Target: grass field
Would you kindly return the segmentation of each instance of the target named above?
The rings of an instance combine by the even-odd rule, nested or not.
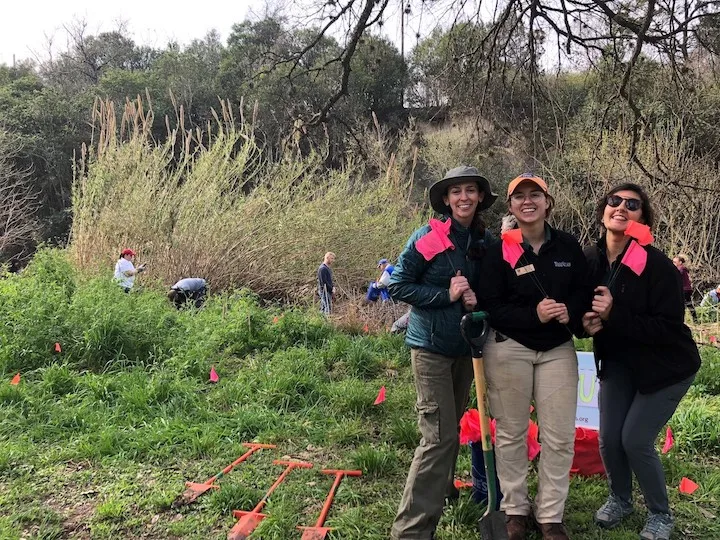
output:
[[[174,312],[159,293],[124,294],[105,279],[85,281],[76,276],[60,254],[45,251],[23,274],[0,279],[0,505],[0,539],[41,538],[170,538],[223,539],[234,523],[231,509],[252,509],[283,469],[271,461],[288,457],[313,462],[314,469],[293,471],[272,496],[266,509],[269,516],[252,537],[281,540],[301,537],[295,526],[314,524],[333,479],[318,473],[321,468],[362,469],[363,477],[343,480],[326,525],[338,528],[328,537],[352,539],[387,539],[418,435],[408,351],[399,337],[383,333],[366,335],[361,328],[339,331],[317,315],[262,306],[248,293],[213,297],[201,312]],[[720,352],[704,347],[702,371],[671,422],[676,445],[663,459],[677,524],[676,538],[720,539]],[[606,533],[594,527],[591,517],[608,494],[603,479],[573,478],[565,519],[575,539],[635,539],[645,517],[641,506],[622,528]],[[277,450],[261,450],[220,481],[221,489],[207,493],[190,506],[173,507],[187,480],[204,481],[244,452],[242,442],[276,443]],[[482,509],[473,504],[467,491],[459,501],[447,507],[438,532],[439,540],[479,538],[475,525]],[[677,486],[684,475],[701,485],[692,496],[679,495]],[[457,475],[469,481],[470,461],[468,448],[462,448]],[[377,407],[372,404],[381,386],[387,387],[387,400]],[[220,378],[217,384],[208,383],[208,372],[214,364]],[[8,383],[20,371],[20,385]]]

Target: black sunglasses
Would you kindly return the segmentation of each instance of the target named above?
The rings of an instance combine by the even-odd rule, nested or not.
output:
[[[639,210],[642,206],[642,202],[640,199],[632,198],[624,198],[617,195],[609,195],[606,201],[608,206],[615,208],[619,207],[625,200],[625,206],[628,211],[635,211]]]

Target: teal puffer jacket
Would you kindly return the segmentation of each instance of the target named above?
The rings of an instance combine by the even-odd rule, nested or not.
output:
[[[451,303],[449,293],[450,281],[458,269],[467,278],[472,289],[476,290],[479,277],[480,260],[468,260],[467,251],[472,247],[483,251],[483,245],[492,241],[492,237],[488,232],[483,239],[472,238],[469,230],[453,220],[449,237],[456,249],[437,254],[429,262],[416,250],[415,243],[432,229],[427,225],[421,227],[412,234],[399,258],[389,284],[389,292],[394,300],[404,302],[412,306],[405,342],[411,348],[422,348],[432,352],[448,356],[461,356],[470,354],[470,349],[463,339],[460,330],[460,320],[465,312],[461,300]]]

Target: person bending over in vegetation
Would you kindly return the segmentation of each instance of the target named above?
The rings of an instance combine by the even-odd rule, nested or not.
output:
[[[714,289],[709,291],[704,295],[702,300],[700,306],[704,308],[717,306],[720,302],[720,284]]]
[[[380,277],[375,281],[371,282],[366,293],[365,303],[367,304],[375,302],[381,297],[383,302],[391,299],[387,288],[389,284],[391,276],[394,270],[394,266],[389,263],[388,259],[383,258],[378,262],[377,267],[381,273]]]
[[[595,523],[604,528],[613,528],[633,511],[632,494],[632,472],[636,476],[649,513],[639,538],[650,540],[669,540],[673,525],[662,464],[655,449],[655,440],[661,429],[671,417],[692,383],[700,365],[700,357],[689,328],[684,323],[684,299],[680,275],[669,259],[661,252],[650,245],[654,213],[648,196],[639,185],[627,183],[616,187],[598,202],[596,216],[605,231],[604,237],[586,251],[595,290],[592,309],[583,316],[583,323],[587,333],[593,336],[598,376],[600,380],[599,406],[600,410],[600,451],[608,478],[610,496],[595,515]]]
[[[690,312],[693,322],[698,323],[697,316],[692,300],[692,294],[693,290],[692,283],[686,264],[685,256],[679,255],[673,258],[673,263],[680,274],[682,283],[685,306]]]
[[[490,409],[496,421],[497,471],[503,496],[500,508],[505,511],[507,532],[510,540],[524,540],[530,525],[531,503],[528,497],[527,431],[531,401],[534,401],[543,446],[538,467],[538,492],[535,501],[535,516],[545,540],[561,540],[569,538],[563,520],[574,449],[578,370],[573,334],[582,334],[582,317],[590,303],[591,292],[587,284],[587,264],[578,241],[568,233],[553,228],[546,221],[555,205],[544,180],[529,173],[510,181],[507,192],[507,207],[518,228],[504,231],[502,242],[491,246],[482,263],[478,297],[481,306],[489,312],[492,330],[484,349],[485,367]]]
[[[180,280],[172,286],[168,294],[168,298],[172,301],[177,309],[180,309],[189,302],[192,302],[196,308],[200,308],[204,303],[207,291],[207,283],[205,279],[199,278],[185,278]]]
[[[115,265],[114,276],[114,280],[123,288],[126,293],[129,293],[133,287],[136,275],[143,272],[145,270],[146,264],[142,264],[137,267],[134,266],[132,262],[137,253],[130,249],[124,249],[121,253],[119,258]]]
[[[321,304],[321,310],[324,315],[330,315],[332,308],[332,302],[335,292],[335,288],[333,284],[333,275],[331,267],[334,262],[336,257],[333,252],[327,252],[324,257],[323,262],[319,267],[317,273],[317,278],[318,292]]]
[[[449,217],[444,221],[432,219],[429,224],[415,231],[409,239],[390,279],[389,291],[393,299],[412,305],[405,341],[411,348],[411,361],[417,395],[417,408],[422,439],[415,452],[391,534],[392,539],[431,539],[441,516],[446,497],[457,498],[458,494],[453,484],[455,465],[459,448],[459,422],[467,403],[472,377],[471,351],[460,334],[460,322],[464,313],[475,309],[477,304],[474,289],[480,279],[479,262],[490,239],[480,215],[481,211],[492,205],[496,198],[487,179],[481,176],[475,167],[461,166],[449,171],[442,180],[436,181],[429,190],[430,204],[434,210]]]

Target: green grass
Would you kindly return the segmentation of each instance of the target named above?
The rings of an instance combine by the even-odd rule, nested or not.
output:
[[[396,335],[347,336],[314,315],[288,310],[278,323],[271,322],[276,309],[262,309],[257,299],[246,293],[213,299],[204,311],[177,313],[150,292],[127,297],[95,281],[56,282],[57,304],[37,312],[20,327],[21,313],[28,315],[23,299],[32,299],[41,286],[36,280],[59,280],[52,257],[45,257],[40,278],[37,271],[0,280],[0,322],[0,375],[0,538],[155,538],[222,539],[234,523],[232,509],[252,510],[283,470],[274,459],[297,459],[314,463],[312,470],[294,470],[269,499],[264,520],[253,537],[274,540],[300,538],[295,525],[314,525],[333,479],[320,469],[363,469],[363,477],[343,479],[326,524],[336,528],[330,539],[387,539],[419,434],[414,413],[415,397],[407,350]],[[720,401],[717,378],[720,350],[703,349],[703,366],[695,384],[670,423],[675,434],[676,448],[662,458],[680,537],[695,539],[720,538],[720,460]],[[603,479],[573,478],[565,516],[575,539],[635,539],[645,516],[637,493],[638,512],[617,530],[600,532],[592,523],[592,514],[608,494]],[[204,482],[245,451],[243,441],[274,443],[278,449],[259,451],[218,482],[222,488],[206,493],[191,506],[173,506],[186,481]],[[441,540],[477,538],[476,522],[482,511],[464,491],[459,501],[446,508],[437,534]],[[677,487],[683,475],[694,479],[702,487],[692,496],[679,495]],[[470,480],[469,450],[462,448],[458,462],[457,476]],[[376,407],[372,402],[383,384],[387,390],[387,401]],[[215,365],[221,380],[215,385],[207,381],[210,366]],[[101,336],[91,331],[99,323],[116,329]],[[23,376],[19,386],[10,386],[7,381],[19,370]],[[64,343],[61,355],[51,352],[55,340]],[[145,329],[156,343],[135,334]],[[530,484],[533,491],[537,476],[531,471]],[[78,326],[82,313],[91,318]],[[144,322],[129,321],[133,313]]]

